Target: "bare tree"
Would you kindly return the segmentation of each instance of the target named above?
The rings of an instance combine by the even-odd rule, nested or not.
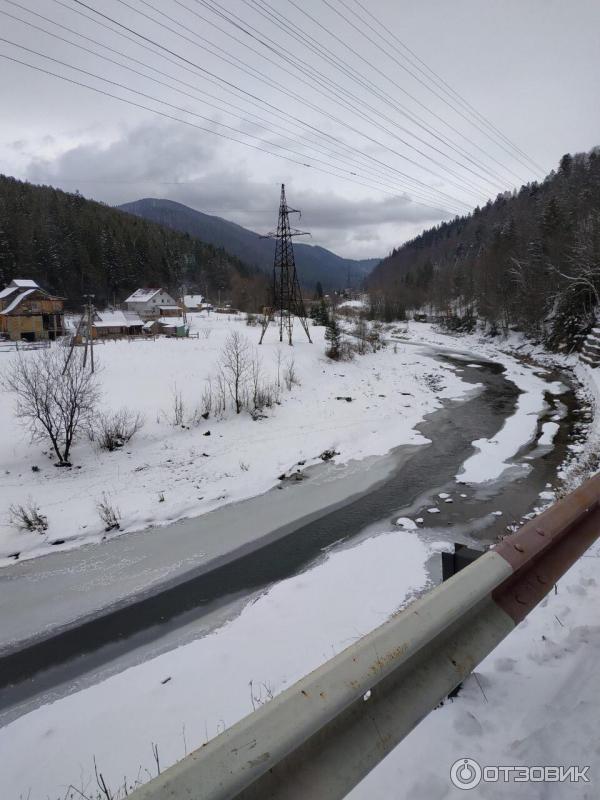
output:
[[[294,385],[299,385],[300,381],[298,379],[295,365],[295,361],[293,357],[286,361],[285,367],[283,375],[286,387],[290,392]]]
[[[255,409],[259,407],[259,397],[261,393],[262,373],[262,363],[260,357],[255,348],[251,358],[251,368],[252,398],[253,406]]]
[[[577,228],[575,244],[568,260],[568,265],[565,271],[553,266],[553,270],[566,282],[567,291],[574,292],[581,289],[587,290],[593,296],[596,306],[600,306],[600,213],[596,212],[591,214],[580,222]]]
[[[241,412],[246,402],[247,386],[251,371],[251,363],[250,344],[247,338],[234,331],[226,339],[220,358],[220,369],[232,399],[237,415]]]
[[[72,445],[81,429],[90,425],[93,413],[99,397],[97,376],[84,366],[82,352],[73,353],[69,360],[69,349],[54,347],[30,353],[20,353],[4,372],[1,381],[2,387],[16,395],[16,415],[20,422],[27,427],[34,441],[49,439],[58,460],[58,466],[70,466],[69,459]]]
[[[277,389],[279,390],[281,386],[281,369],[282,365],[283,355],[281,348],[277,348],[276,355],[275,359],[277,368]]]

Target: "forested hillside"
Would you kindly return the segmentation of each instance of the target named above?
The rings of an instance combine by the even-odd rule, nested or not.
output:
[[[0,286],[15,277],[36,279],[42,286],[66,297],[70,306],[79,305],[83,293],[95,293],[97,305],[122,301],[131,291],[140,286],[162,286],[176,293],[182,284],[215,298],[219,289],[237,306],[256,308],[264,302],[266,283],[264,276],[223,250],[157,224],[86,199],[77,193],[67,193],[48,186],[37,186],[0,175]]]
[[[164,199],[144,198],[118,207],[123,210],[197,237],[242,258],[248,263],[270,274],[273,266],[274,243],[239,225],[216,216],[206,214],[176,202]],[[326,291],[345,288],[349,285],[359,286],[380,259],[367,259],[359,260],[343,258],[324,248],[294,240],[295,261],[301,283],[312,294],[318,281]],[[274,225],[276,212],[274,207],[273,216]]]
[[[492,331],[516,327],[555,346],[576,344],[591,325],[600,294],[600,147],[588,154],[564,155],[556,172],[552,172],[543,182],[526,184],[517,192],[503,194],[471,214],[430,229],[397,249],[375,269],[368,280],[369,289],[384,293],[389,304],[409,308],[430,304],[439,312],[448,316],[450,324],[469,326],[477,314]]]

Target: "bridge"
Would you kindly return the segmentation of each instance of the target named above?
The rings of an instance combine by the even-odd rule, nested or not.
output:
[[[342,798],[357,784],[504,639],[553,588],[557,581],[600,535],[600,475],[597,475],[433,590],[264,705],[130,795],[135,800],[297,800]]]

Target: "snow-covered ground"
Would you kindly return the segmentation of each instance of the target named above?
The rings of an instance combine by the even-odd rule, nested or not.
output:
[[[427,575],[424,564],[431,550],[415,533],[395,531],[366,541],[355,547],[331,552],[323,563],[311,570],[281,582],[243,610],[240,616],[213,634],[134,667],[88,689],[39,708],[0,730],[0,795],[1,799],[62,800],[70,782],[83,792],[95,786],[93,757],[113,789],[119,787],[124,777],[146,781],[155,769],[151,747],[156,742],[163,767],[195,749],[268,699],[378,625],[396,610],[403,598],[427,585]],[[367,592],[357,591],[367,577],[376,575]]]
[[[600,795],[600,546],[597,542],[558,583],[556,595],[553,591],[477,668],[464,684],[459,696],[430,713],[408,737],[348,796],[348,800],[387,800],[391,798],[418,798],[424,800],[466,797],[509,800],[596,800]],[[450,778],[450,768],[460,758],[471,758],[483,766],[589,766],[589,783],[483,783],[469,792],[453,787]]]
[[[306,572],[277,584],[216,632],[28,713],[0,730],[0,798],[62,799],[70,782],[86,793],[95,789],[93,758],[113,788],[155,774],[152,743],[157,744],[162,768],[186,754],[381,622],[427,585],[426,560],[439,545],[427,544],[407,521],[357,545],[331,550],[325,560]],[[320,340],[312,347],[300,343],[293,349],[302,386],[294,388],[266,421],[232,417],[183,431],[152,419],[127,453],[100,455],[83,442],[75,455],[83,469],[58,476],[79,496],[73,507],[91,521],[98,489],[106,486],[121,507],[124,522],[131,527],[147,524],[147,516],[165,522],[167,510],[155,507],[161,474],[166,497],[174,493],[172,516],[200,513],[221,503],[267,489],[281,472],[333,445],[343,460],[383,452],[400,443],[420,441],[412,427],[445,396],[460,396],[467,388],[457,373],[432,360],[407,340],[351,363],[331,364],[323,360]],[[451,765],[458,757],[473,757],[483,764],[591,764],[590,778],[600,781],[600,755],[597,736],[600,640],[597,609],[600,598],[599,547],[575,564],[554,593],[479,667],[458,698],[433,712],[352,794],[353,800],[417,797],[427,800],[461,796],[448,779]],[[141,343],[134,353],[159,345],[165,354],[159,368],[126,353],[134,344],[105,345],[103,381],[110,398],[127,376],[142,384],[138,398],[127,394],[116,402],[156,413],[159,396],[166,411],[170,387],[175,377],[192,405],[231,325],[252,337],[257,331],[212,319],[210,340]],[[480,466],[491,478],[528,439],[545,401],[534,370],[499,352],[498,345],[470,337],[457,339],[439,334],[426,325],[413,325],[407,335],[413,341],[479,354],[502,361],[522,392],[509,436],[480,444]],[[526,784],[506,786],[489,784],[478,788],[473,796],[538,798],[589,797],[574,787]],[[187,476],[198,466],[189,449],[210,451],[209,466],[199,465],[203,487],[210,487],[212,505],[198,500]],[[15,437],[12,446],[30,483],[28,453]],[[430,374],[442,376],[446,388],[437,395],[431,388]],[[276,346],[270,343],[261,353],[272,372]],[[54,475],[35,474],[40,487],[53,484]],[[166,458],[172,458],[167,487],[165,483]],[[232,473],[212,478],[208,469]],[[72,538],[78,543],[86,536],[77,529]],[[336,396],[353,396],[353,402],[335,401]],[[251,466],[238,474],[241,459]],[[121,479],[110,473],[118,462]],[[593,372],[582,376],[593,386]],[[165,388],[158,380],[165,371]],[[200,438],[207,428],[212,437]]]
[[[22,559],[103,539],[104,529],[96,507],[104,494],[121,513],[121,528],[124,533],[207,513],[222,505],[262,493],[277,484],[280,474],[316,463],[324,450],[335,449],[338,463],[385,453],[398,445],[425,441],[413,428],[424,416],[439,406],[441,398],[459,398],[474,388],[452,371],[418,349],[400,344],[339,364],[324,358],[323,327],[311,327],[314,344],[308,344],[301,329],[296,331],[294,348],[279,344],[274,328],[258,351],[264,381],[277,382],[277,352],[281,353],[279,372],[282,403],[264,411],[266,418],[255,421],[246,413],[237,415],[230,410],[223,419],[210,418],[182,428],[171,425],[174,391],[182,394],[187,420],[199,409],[208,378],[216,373],[219,357],[228,334],[236,329],[256,347],[261,330],[237,318],[189,314],[193,332],[200,332],[199,338],[109,342],[96,348],[103,408],[114,410],[126,407],[145,416],[145,426],[122,451],[101,452],[83,436],[72,452],[72,469],[56,469],[47,447],[32,444],[13,418],[14,398],[6,392],[0,393],[0,416],[3,428],[0,455],[0,565],[15,562],[9,557],[17,552]],[[10,523],[9,506],[33,502],[49,520],[48,534],[22,532]],[[284,374],[292,357],[299,384],[286,389]],[[16,354],[3,353],[0,362],[0,371]],[[430,377],[440,377],[437,387]]]

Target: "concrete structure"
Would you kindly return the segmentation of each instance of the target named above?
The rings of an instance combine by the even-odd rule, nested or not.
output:
[[[165,290],[161,288],[139,288],[125,300],[125,306],[127,310],[135,312],[145,321],[163,316],[167,316],[161,312],[161,307],[172,310],[177,309],[177,316],[181,315],[181,310],[175,299]]]
[[[7,287],[0,292],[0,335],[8,338],[13,341],[30,341],[53,340],[64,334],[64,298],[54,296],[40,287],[33,279],[14,279]]]

